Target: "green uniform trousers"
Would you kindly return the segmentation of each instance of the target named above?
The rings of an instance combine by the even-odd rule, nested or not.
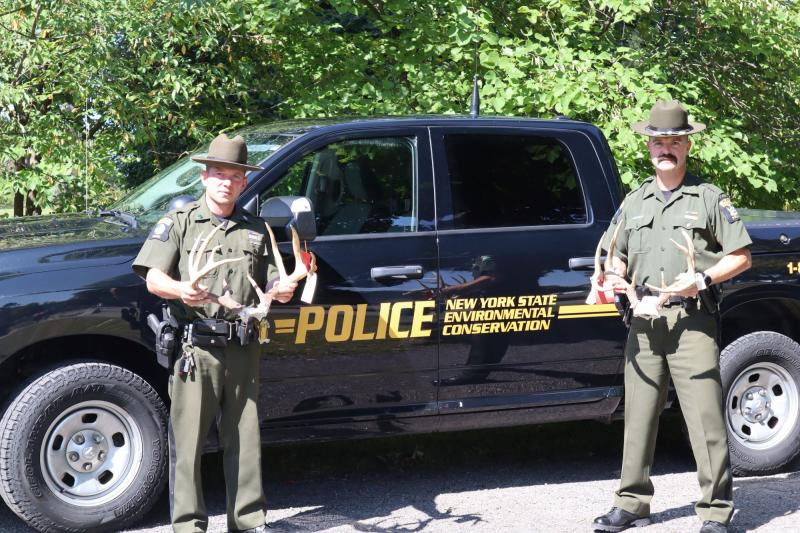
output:
[[[209,430],[219,413],[227,501],[227,529],[248,529],[264,524],[266,504],[262,488],[260,452],[261,445],[257,405],[259,382],[259,363],[261,347],[257,342],[242,348],[234,339],[226,348],[194,348],[195,369],[184,376],[178,373],[180,358],[176,361],[170,385],[171,406],[169,435],[170,453],[170,508],[173,530],[177,533],[207,531],[208,517],[203,495],[201,472],[201,455]]]
[[[716,319],[700,310],[671,307],[662,310],[662,316],[656,319],[633,318],[625,350],[625,420],[623,460],[620,485],[613,505],[641,516],[649,515],[654,489],[650,477],[660,413],[665,405],[669,379],[671,375],[688,430],[692,449],[697,466],[701,495],[694,508],[702,521],[711,520],[728,525],[733,512],[732,483],[723,410]]]

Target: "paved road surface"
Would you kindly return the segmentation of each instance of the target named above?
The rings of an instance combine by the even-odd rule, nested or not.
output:
[[[612,491],[616,488],[621,450],[622,423],[607,425],[584,422],[577,423],[340,443],[312,444],[265,448],[264,473],[269,506],[268,520],[276,523],[276,531],[383,532],[588,532],[592,518],[610,508]],[[662,426],[653,478],[656,490],[653,506],[654,526],[635,530],[646,533],[698,531],[700,524],[692,508],[699,494],[693,462],[675,421],[666,420]],[[736,478],[734,496],[738,510],[730,531],[800,532],[800,465],[797,461],[786,473],[760,478]],[[211,516],[209,532],[226,532],[224,492],[219,453],[204,457],[207,502]],[[128,532],[168,533],[168,502],[164,496],[144,521]],[[0,510],[0,531],[18,532],[29,531],[3,506]]]

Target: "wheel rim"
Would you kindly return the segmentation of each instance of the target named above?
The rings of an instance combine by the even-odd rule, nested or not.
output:
[[[726,411],[728,424],[734,438],[743,445],[754,450],[761,450],[771,448],[783,441],[792,431],[798,421],[798,384],[792,375],[779,365],[768,362],[760,362],[747,367],[735,379],[727,395]]]
[[[72,406],[50,425],[41,448],[41,463],[45,482],[56,497],[70,504],[80,506],[96,506],[112,500],[128,488],[139,472],[142,456],[142,433],[138,424],[127,411],[112,403],[101,401],[88,401]]]

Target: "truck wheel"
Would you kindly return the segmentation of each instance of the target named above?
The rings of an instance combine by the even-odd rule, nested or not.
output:
[[[162,400],[151,386],[137,375],[119,366],[98,362],[76,362],[46,372],[34,379],[12,400],[0,422],[0,493],[10,509],[31,526],[41,531],[118,531],[143,516],[157,499],[164,486],[167,461],[167,412]]]
[[[799,454],[800,446],[800,345],[786,336],[774,332],[762,331],[746,335],[733,342],[724,349],[721,356],[721,371],[732,473],[736,475],[762,475],[778,471]]]

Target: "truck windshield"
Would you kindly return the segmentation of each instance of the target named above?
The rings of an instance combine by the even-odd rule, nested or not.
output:
[[[151,225],[169,209],[170,203],[177,197],[185,195],[197,200],[202,194],[203,188],[200,177],[200,173],[204,165],[192,161],[191,157],[185,157],[160,172],[136,188],[126,197],[111,207],[112,210],[133,214],[144,227]],[[251,131],[242,133],[248,145],[248,164],[261,165],[281,147],[298,136],[296,135]],[[192,154],[206,154],[208,149],[208,144]],[[248,172],[248,179],[252,178],[258,171]]]

